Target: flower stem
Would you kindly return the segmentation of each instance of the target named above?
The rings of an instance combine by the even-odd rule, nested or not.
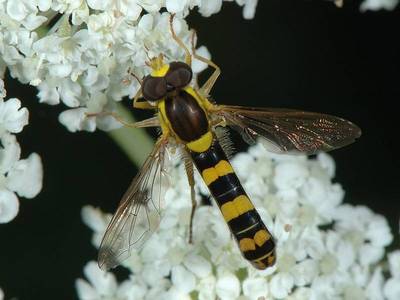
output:
[[[144,129],[127,127],[123,127],[118,129],[108,132],[109,135],[114,141],[125,153],[133,163],[137,166],[141,166],[145,160],[148,154],[150,153],[154,146],[154,142],[152,138],[146,133]],[[134,117],[131,114],[122,104],[116,102],[116,113],[120,116],[126,121],[130,123],[134,123],[135,121]]]

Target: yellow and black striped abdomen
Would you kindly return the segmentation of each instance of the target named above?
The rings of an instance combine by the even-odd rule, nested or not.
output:
[[[214,137],[212,144],[206,151],[202,152],[191,151],[190,153],[196,166],[221,210],[222,214],[235,238],[244,257],[252,263],[252,265],[258,269],[264,269],[274,264],[276,258],[274,250],[275,248],[275,243],[270,233],[262,221],[258,213],[247,195],[220,145]]]
[[[161,116],[160,120],[164,127],[168,127],[171,132],[185,145],[191,156],[195,165],[202,176],[210,191],[219,206],[222,213],[244,256],[258,269],[264,269],[274,264],[276,257],[274,251],[275,245],[273,239],[247,195],[220,145],[211,130],[208,117],[201,100],[191,88],[188,87],[177,91],[159,103],[159,109]]]

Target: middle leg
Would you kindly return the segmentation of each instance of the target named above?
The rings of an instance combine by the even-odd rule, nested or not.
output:
[[[189,185],[191,190],[191,196],[192,208],[190,216],[189,229],[189,243],[192,244],[193,242],[193,222],[195,211],[197,204],[195,197],[195,192],[194,185],[195,187],[194,173],[193,164],[189,157],[185,157],[184,160],[185,168],[188,180]]]

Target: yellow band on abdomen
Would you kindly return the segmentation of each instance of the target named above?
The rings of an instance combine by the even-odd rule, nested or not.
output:
[[[233,200],[225,203],[221,206],[221,211],[226,221],[227,222],[255,208],[247,196],[243,195],[240,195]]]

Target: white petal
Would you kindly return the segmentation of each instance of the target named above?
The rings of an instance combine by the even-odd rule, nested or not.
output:
[[[276,168],[275,171],[274,183],[278,188],[283,190],[295,188],[294,189],[301,187],[304,183],[308,175],[308,170],[304,164],[294,161],[292,162],[287,162],[279,164]]]
[[[92,206],[87,205],[82,208],[81,212],[81,216],[84,223],[92,229],[93,231],[98,232],[104,232],[106,228],[108,223],[105,219],[100,209],[92,207]]]
[[[54,87],[50,87],[45,81],[40,83],[37,87],[39,91],[37,95],[39,99],[39,102],[48,104],[53,105],[59,104],[60,100],[60,96],[57,90],[58,89]]]
[[[360,247],[360,253],[362,254],[360,258],[360,264],[364,266],[374,264],[378,262],[379,260],[383,258],[384,254],[384,248],[382,247],[378,247],[368,244],[364,244],[364,245]]]
[[[2,101],[6,96],[6,90],[4,86],[4,82],[0,77],[0,101]]]
[[[63,78],[68,76],[71,72],[72,70],[72,66],[68,64],[62,63],[58,64],[53,64],[48,67],[48,69],[50,76]]]
[[[389,252],[388,258],[391,275],[394,277],[396,277],[400,278],[400,250],[397,250],[390,253]]]
[[[15,0],[13,1],[7,1],[7,14],[12,18],[17,21],[21,21],[26,17],[29,12],[29,11],[22,1]]]
[[[0,300],[4,300],[4,293],[0,287]]]
[[[253,19],[255,14],[256,7],[258,2],[258,0],[247,0],[245,3],[243,11],[243,17],[246,19]]]
[[[104,10],[106,7],[108,1],[100,0],[87,0],[87,4],[88,4],[90,8],[97,10]]]
[[[19,208],[19,203],[18,199],[15,194],[7,190],[0,190],[0,223],[6,223],[11,221],[18,214]]]
[[[204,17],[208,17],[220,11],[221,9],[222,4],[222,0],[201,0],[201,5],[199,9],[199,11]]]
[[[101,270],[98,266],[96,262],[92,261],[86,264],[84,268],[84,273],[86,277],[87,277],[89,281],[98,292],[101,296],[113,296],[116,291],[117,287],[117,283],[115,278],[112,273],[105,272]]]
[[[86,281],[82,279],[77,279],[75,283],[75,288],[76,288],[79,299],[84,300],[93,300],[98,299],[101,297],[100,296],[94,288]]]
[[[61,85],[58,88],[61,100],[68,106],[71,107],[78,107],[80,103],[79,99],[83,98],[82,97],[82,86],[79,84],[71,80],[67,80],[65,79],[61,81]]]
[[[310,284],[318,274],[318,265],[316,261],[311,259],[307,259],[297,264],[296,265],[293,269],[292,273],[294,277],[295,284],[298,286],[304,286]]]
[[[268,284],[266,279],[264,278],[246,278],[243,282],[242,286],[243,288],[243,294],[249,298],[250,299],[258,299],[264,297],[266,300],[268,297]]]
[[[187,4],[188,0],[166,0],[166,6],[167,10],[171,13],[178,13],[183,11]]]
[[[381,246],[386,246],[390,244],[392,242],[393,238],[388,222],[383,216],[378,215],[374,215],[374,217],[368,221],[368,229],[366,233],[366,237],[373,245],[378,247]]]
[[[294,281],[292,276],[290,274],[286,273],[278,273],[278,274],[274,276],[271,280],[270,285],[270,289],[271,293],[275,298],[279,299],[283,299],[288,296],[292,289],[294,285]]]
[[[346,300],[365,300],[366,298],[366,296],[364,290],[360,287],[353,284],[354,285],[349,284],[344,290],[343,295],[343,299]]]
[[[335,162],[332,157],[328,154],[323,152],[317,155],[317,160],[322,168],[327,172],[330,178],[334,178],[333,177],[335,174],[335,168],[336,170]]]
[[[192,300],[191,296],[181,291],[174,286],[172,286],[170,290],[162,297],[161,297],[157,299],[170,300]]]
[[[19,160],[12,168],[9,172],[7,177],[8,181],[7,184],[8,188],[18,193],[18,195],[27,198],[32,198],[36,196],[40,191],[42,187],[43,175],[43,169],[41,159],[39,155],[33,152],[27,159]]]
[[[26,108],[21,108],[21,101],[15,98],[11,98],[4,102],[0,100],[0,126],[4,126],[7,130],[13,133],[17,133],[21,132],[24,126],[28,124],[29,113]]]
[[[6,134],[1,137],[0,154],[0,173],[1,175],[8,172],[12,167],[19,159],[21,152],[20,146],[19,145],[16,140],[15,136],[10,134]]]
[[[312,296],[313,292],[310,288],[301,287],[296,289],[294,293],[290,295],[290,299],[293,300],[317,300],[316,298]]]
[[[201,300],[207,300],[216,299],[216,278],[212,276],[208,276],[210,277],[203,278],[200,282],[197,289],[199,292],[198,299]]]
[[[366,290],[367,295],[368,293],[368,299],[375,300],[383,299],[383,287],[384,279],[381,267],[377,267],[374,271],[369,283],[368,284]]]
[[[21,23],[23,24],[25,28],[32,31],[34,30],[47,21],[47,18],[43,16],[33,14],[29,14]]]
[[[44,12],[45,11],[49,10],[51,6],[52,2],[52,0],[38,0],[38,6],[39,10]]]
[[[211,273],[212,269],[211,270],[212,267],[209,261],[208,261],[203,257],[199,255],[190,255],[185,258],[185,259],[184,263],[186,267],[198,277],[203,278],[207,276]]]
[[[400,278],[391,278],[385,283],[384,287],[383,292],[385,296],[388,300],[396,300],[400,299]]]
[[[180,291],[184,293],[189,293],[194,290],[196,282],[194,275],[190,272],[184,267],[180,266],[177,266],[172,269],[171,280],[174,286]]]
[[[69,131],[74,132],[82,130],[93,132],[96,128],[96,124],[95,117],[87,117],[86,113],[87,109],[85,108],[78,108],[74,109],[66,110],[59,115],[59,122],[66,126]]]
[[[218,297],[222,300],[236,299],[239,296],[240,292],[240,283],[237,277],[232,274],[228,273],[219,277],[216,284],[216,292]]]
[[[399,1],[397,0],[363,0],[365,1],[361,3],[360,7],[360,11],[364,12],[368,10],[372,10],[375,11],[383,9],[390,10],[392,10],[398,5]]]
[[[119,299],[134,300],[139,299],[143,299],[147,292],[148,291],[146,285],[138,280],[134,281],[135,280],[126,280],[120,284],[118,288],[117,298]]]

